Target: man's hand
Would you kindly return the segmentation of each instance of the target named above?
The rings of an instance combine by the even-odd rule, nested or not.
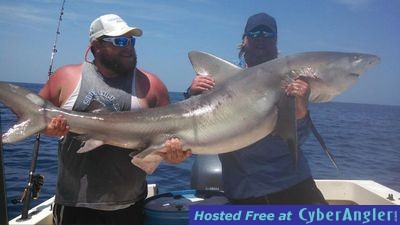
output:
[[[284,88],[285,93],[292,96],[296,97],[296,119],[300,119],[304,117],[307,114],[308,110],[308,99],[311,91],[309,86],[308,83],[300,78],[297,79],[290,83],[285,87]]]
[[[43,132],[45,134],[51,136],[63,136],[67,134],[70,128],[68,124],[66,119],[62,116],[61,115],[53,118],[52,119],[46,128]]]
[[[205,91],[212,89],[215,85],[215,80],[210,76],[196,75],[192,82],[189,92],[190,95],[196,95],[200,94]]]
[[[160,153],[162,152],[158,153],[163,157],[163,159],[172,164],[176,164],[180,163],[192,155],[190,150],[183,150],[181,141],[177,138],[173,138],[168,140],[165,143],[166,152]]]

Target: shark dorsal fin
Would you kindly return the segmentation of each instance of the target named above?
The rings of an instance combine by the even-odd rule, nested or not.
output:
[[[228,78],[235,76],[241,69],[241,68],[232,63],[207,53],[195,51],[191,51],[189,54],[189,58],[194,69],[197,74],[202,75],[212,75],[215,80],[217,86],[224,84]]]

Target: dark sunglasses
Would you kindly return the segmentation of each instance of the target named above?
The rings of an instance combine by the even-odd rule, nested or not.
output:
[[[107,37],[100,39],[103,41],[112,43],[114,46],[121,47],[126,47],[130,42],[133,48],[135,45],[135,40],[137,40],[133,37]]]
[[[246,35],[251,38],[253,39],[262,37],[267,38],[274,38],[276,37],[276,33],[272,32],[264,31],[257,31],[251,32],[251,31],[246,34]]]

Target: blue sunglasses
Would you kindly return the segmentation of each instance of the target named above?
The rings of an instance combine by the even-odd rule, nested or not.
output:
[[[112,43],[114,46],[121,47],[126,47],[130,42],[133,48],[135,45],[135,40],[137,40],[133,37],[107,37],[100,39],[103,41]]]
[[[263,31],[260,30],[258,31],[251,32],[251,31],[246,34],[249,37],[253,39],[260,38],[260,37],[269,38],[274,38],[276,37],[276,33],[273,32]]]

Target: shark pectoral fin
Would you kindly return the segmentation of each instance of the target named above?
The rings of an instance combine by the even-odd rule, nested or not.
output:
[[[85,153],[90,151],[100,146],[104,145],[104,143],[102,140],[90,139],[89,139],[84,142],[83,143],[83,147],[82,145],[80,149],[78,149],[77,153]]]
[[[295,111],[295,97],[282,94],[280,100],[278,104],[278,119],[275,132],[280,136],[287,142],[289,150],[293,158],[296,168],[298,161],[298,150],[297,131],[297,127]]]
[[[133,164],[144,171],[148,174],[152,174],[159,165],[163,159],[163,158],[161,155],[157,154],[152,154],[148,155],[143,158],[136,156],[135,155],[131,161],[132,163]]]
[[[40,119],[33,120],[29,119],[25,119],[21,118],[21,120],[6,132],[2,135],[2,139],[3,143],[14,143],[18,141],[20,141],[36,133],[37,133],[46,128],[47,124],[44,120]]]
[[[162,154],[166,151],[163,144],[159,146],[153,146],[144,150],[133,157],[131,163],[138,167],[144,171],[148,174],[152,174],[159,165],[163,159]]]
[[[314,125],[310,117],[310,123],[312,132],[317,139],[323,149],[336,169],[338,170],[338,167],[334,156],[328,148],[325,143],[325,142]]]

